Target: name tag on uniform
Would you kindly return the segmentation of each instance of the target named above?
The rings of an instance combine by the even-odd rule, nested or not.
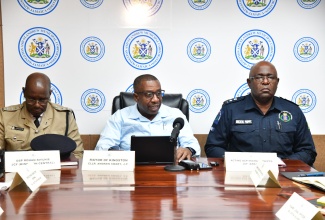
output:
[[[15,130],[25,131],[24,130],[24,128],[19,127],[15,126],[11,126],[13,127],[10,129]]]
[[[239,120],[235,120],[235,124],[238,125],[246,125],[254,123],[251,121],[253,120],[243,120],[237,119]]]

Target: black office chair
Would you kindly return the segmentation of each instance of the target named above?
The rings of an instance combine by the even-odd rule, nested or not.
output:
[[[182,94],[171,94],[165,93],[162,99],[162,103],[170,107],[178,108],[183,112],[189,122],[189,105],[187,101],[187,100],[182,98]],[[119,96],[114,97],[112,107],[112,114],[113,114],[118,110],[135,104],[135,102],[133,98],[133,93],[125,92],[121,92]]]

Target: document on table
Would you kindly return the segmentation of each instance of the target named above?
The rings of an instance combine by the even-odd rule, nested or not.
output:
[[[310,177],[292,177],[293,180],[301,183],[312,185],[325,191],[325,176],[312,176]]]

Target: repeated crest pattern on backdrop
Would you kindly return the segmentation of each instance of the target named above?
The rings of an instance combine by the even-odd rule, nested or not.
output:
[[[140,74],[149,73],[158,77],[167,93],[180,93],[190,102],[190,122],[195,133],[207,134],[224,100],[249,94],[250,90],[246,83],[250,67],[259,61],[266,60],[274,63],[277,68],[280,79],[277,95],[292,101],[299,105],[306,116],[313,134],[325,134],[325,128],[320,121],[324,121],[325,103],[325,93],[322,83],[325,77],[325,71],[322,65],[324,61],[325,29],[323,22],[325,18],[325,2],[320,0],[235,0],[229,1],[212,0],[1,0],[2,10],[5,80],[5,105],[20,103],[24,101],[21,89],[28,74],[38,71],[48,74],[52,81],[52,101],[71,108],[75,111],[81,134],[98,134],[103,128],[107,119],[111,115],[112,99],[122,91],[133,92],[133,79]]]

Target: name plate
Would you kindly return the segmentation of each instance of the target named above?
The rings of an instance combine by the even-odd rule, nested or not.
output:
[[[96,170],[117,171],[134,171],[135,165],[135,152],[133,151],[97,151],[85,150],[84,152],[82,166],[82,170]]]
[[[259,162],[262,162],[269,166],[272,171],[277,176],[279,172],[277,163],[278,159],[276,153],[266,153],[244,152],[225,152],[225,161],[226,171],[254,171]]]
[[[19,172],[15,175],[12,183],[9,189],[9,191],[10,191],[23,182],[25,182],[28,188],[32,191],[34,191],[46,181],[46,179],[40,170],[35,170],[33,166],[32,165],[32,169],[29,167],[23,166],[25,167],[21,167]]]
[[[266,153],[244,152],[225,152],[225,164],[226,168],[225,183],[227,185],[254,185],[255,187],[259,186],[272,187],[281,187],[277,179],[279,172],[278,164],[277,163],[278,159],[276,153]]]
[[[276,216],[280,219],[289,219],[304,220],[308,220],[312,219],[314,220],[319,219],[319,220],[323,219],[322,215],[318,209],[312,204],[295,192],[294,192],[288,200],[280,209],[276,214]]]
[[[8,172],[16,172],[20,171],[21,167],[28,166],[33,166],[34,169],[39,170],[48,170],[61,169],[60,158],[60,154],[58,150],[52,150],[50,151],[6,151],[5,154],[5,171]]]
[[[269,164],[265,164],[265,163],[261,161],[262,162],[258,163],[254,170],[251,172],[250,176],[253,182],[255,187],[259,186],[272,187],[276,187],[281,188],[280,184],[277,179],[272,172],[269,167]]]

